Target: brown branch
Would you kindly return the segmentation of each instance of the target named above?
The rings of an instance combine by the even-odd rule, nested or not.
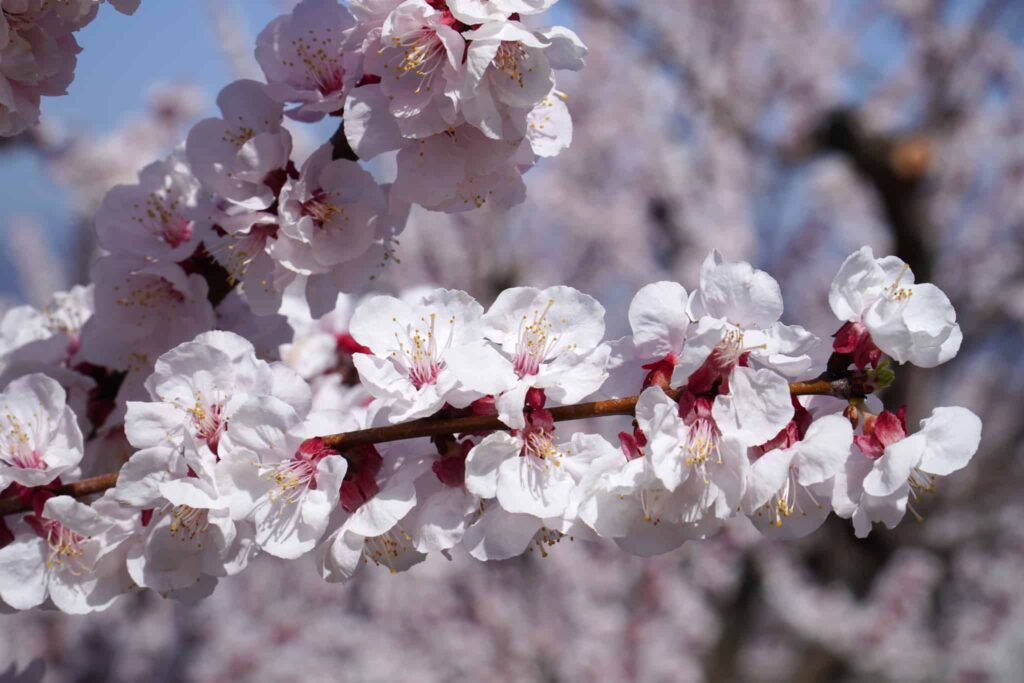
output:
[[[354,447],[436,436],[511,430],[497,416],[485,415],[450,418],[426,418],[406,423],[365,429],[321,437],[327,446],[340,452]],[[639,395],[621,398],[556,407],[550,409],[554,422],[561,422],[618,415],[633,416]],[[789,383],[792,395],[828,395],[843,399],[863,396],[865,392],[846,378],[832,380],[821,379]],[[61,486],[54,490],[54,494],[83,497],[103,492],[116,484],[118,473],[109,473]],[[31,506],[18,497],[0,499],[0,517],[30,511]],[[665,392],[674,399],[678,397],[680,389]]]

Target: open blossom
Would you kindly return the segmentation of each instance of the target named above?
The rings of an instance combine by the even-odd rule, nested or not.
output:
[[[558,286],[540,290],[528,287],[517,287],[506,290],[499,295],[483,318],[484,336],[498,346],[518,380],[498,398],[496,404],[499,416],[504,423],[514,428],[523,428],[526,424],[523,412],[527,392],[532,388],[543,389],[547,398],[560,403],[575,403],[598,390],[606,378],[610,347],[602,341],[605,329],[603,306],[594,299],[570,287]]]
[[[829,293],[829,303],[835,315],[846,323],[837,334],[834,346],[836,351],[852,354],[857,365],[862,368],[869,363],[876,365],[880,357],[875,348],[902,364],[907,362],[930,369],[955,357],[962,343],[962,333],[956,321],[956,313],[947,296],[937,287],[929,283],[917,284],[908,265],[893,255],[876,260],[870,247],[863,247],[845,260],[832,283]]]
[[[0,370],[7,364],[35,364],[57,365],[67,362],[79,349],[82,328],[93,313],[93,286],[75,286],[68,291],[55,293],[49,303],[41,309],[30,306],[17,306],[7,311],[0,320]]]
[[[372,353],[354,355],[354,362],[362,382],[370,393],[389,409],[389,418],[394,423],[431,415],[447,404],[461,409],[485,395],[497,393],[508,387],[515,379],[501,356],[483,342],[483,308],[465,292],[439,289],[431,292],[411,305],[397,298],[385,296],[372,297],[362,302],[353,315],[350,327],[353,338]]]
[[[294,559],[312,550],[325,532],[331,514],[338,504],[342,484],[347,468],[346,460],[317,437],[340,430],[345,423],[344,414],[325,411],[307,414],[274,397],[253,398],[237,410],[231,427],[222,440],[217,475],[218,484],[231,501],[231,517],[236,520],[250,520],[255,526],[255,541],[262,550],[278,557]]]
[[[387,211],[384,194],[371,175],[356,163],[345,159],[331,160],[332,145],[324,145],[310,156],[297,179],[289,179],[282,188],[280,200],[280,231],[271,251],[272,256],[291,270],[304,275],[323,274],[362,255],[377,237],[378,218]]]
[[[424,0],[406,0],[389,13],[376,40],[371,38],[365,48],[364,72],[380,76],[380,87],[387,99],[389,111],[405,138],[425,138],[461,123],[458,108],[461,87],[464,79],[466,41],[454,26],[455,22],[448,11],[436,8]]]
[[[416,547],[416,543],[407,526],[410,514],[418,503],[416,482],[430,467],[425,440],[412,440],[393,445],[370,446],[353,449],[348,455],[349,466],[342,484],[340,505],[330,523],[331,530],[318,552],[318,560],[323,578],[330,582],[344,582],[351,578],[362,563],[383,566],[393,573],[406,570],[426,558]],[[376,420],[375,412],[357,411],[348,416],[341,428],[346,431],[366,427]]]
[[[151,264],[141,259],[110,255],[100,258],[93,266],[91,274],[95,287],[96,312],[82,330],[81,358],[100,366],[130,372],[124,386],[132,391],[121,395],[140,399],[139,390],[157,357],[169,349],[214,327],[215,320],[212,307],[207,299],[208,287],[202,276],[197,274],[190,275],[175,264]]]
[[[138,183],[131,185],[119,185],[111,189],[106,196],[96,218],[96,231],[101,246],[109,252],[129,254],[157,261],[181,262],[192,254],[205,235],[205,225],[197,221],[199,185],[184,162],[172,156],[168,161],[156,161],[140,171]]]
[[[186,145],[186,157],[193,172],[205,189],[247,209],[265,209],[275,201],[282,174],[289,161],[292,146],[290,134],[282,127],[283,107],[270,96],[265,85],[249,80],[239,80],[228,85],[218,94],[217,102],[223,118],[207,118],[196,124],[189,133]]]
[[[682,517],[687,503],[684,490],[669,491],[653,471],[652,459],[649,453],[638,453],[633,457],[625,457],[622,451],[614,449],[607,455],[595,461],[580,483],[579,518],[603,538],[612,539],[622,550],[638,556],[645,557],[666,553],[677,548],[688,539],[699,535],[689,526],[676,523]]]
[[[683,491],[683,500],[673,506],[679,518],[671,521],[691,525],[695,532],[703,534],[705,529],[714,530],[719,522],[733,514],[743,495],[748,468],[747,449],[767,441],[779,433],[794,416],[786,380],[772,371],[738,367],[733,372],[729,384],[729,393],[722,393],[713,398],[703,395],[692,395],[685,389],[678,403],[667,396],[660,387],[651,387],[643,392],[637,405],[637,423],[646,440],[645,451],[650,454],[652,472],[669,492]]]
[[[577,520],[580,498],[577,488],[595,462],[611,455],[620,456],[614,447],[600,436],[577,433],[567,442],[555,443],[554,427],[549,413],[540,409],[532,413],[527,428],[511,435],[501,432],[485,437],[469,454],[466,460],[465,480],[467,489],[484,500],[480,517],[465,533],[464,544],[471,555],[480,560],[499,560],[519,555],[534,543],[545,553],[545,546],[556,544],[564,537],[587,537],[587,529]]]
[[[345,7],[335,0],[301,0],[289,14],[281,15],[269,23],[257,37],[255,56],[268,82],[268,93],[279,102],[295,105],[286,112],[289,117],[306,122],[319,120],[325,116],[342,110],[346,94],[352,88],[360,66],[358,53],[343,49],[348,34],[355,24],[355,20]]]
[[[74,414],[66,404],[65,390],[54,380],[42,374],[34,374],[12,381],[0,395],[0,492],[12,483],[27,487],[42,486],[73,472],[83,458],[83,437]]]
[[[469,44],[466,54],[466,75],[463,110],[467,121],[493,139],[513,139],[524,131],[515,129],[515,122],[547,98],[555,86],[553,68],[577,70],[582,68],[586,49],[576,35],[564,28],[549,32],[533,32],[517,21],[502,20],[484,23],[463,35]],[[506,132],[505,127],[512,125],[512,130]]]
[[[311,398],[309,388],[297,374],[281,364],[271,365],[257,358],[252,343],[235,334],[218,331],[202,334],[162,355],[155,363],[154,370],[145,385],[150,402],[128,402],[125,427],[128,440],[137,448],[179,449],[186,434],[207,447],[215,454],[236,410],[253,397],[274,396],[301,410],[308,410]]]
[[[180,447],[172,450],[161,448],[144,449],[134,454],[122,470],[111,497],[139,511],[142,525],[140,536],[132,542],[127,554],[127,568],[135,584],[167,594],[173,592],[177,597],[202,596],[210,593],[217,577],[236,574],[247,566],[255,548],[252,525],[245,522],[236,523],[230,516],[230,499],[219,492],[215,476],[216,457],[207,445],[186,435]]]
[[[24,516],[12,543],[0,549],[0,598],[14,609],[27,609],[41,605],[49,598],[56,607],[66,613],[83,614],[105,609],[128,588],[129,582],[125,566],[124,543],[132,534],[132,525],[118,505],[107,498],[88,506],[65,495],[48,498],[38,513]]]
[[[727,261],[716,251],[712,251],[702,264],[699,287],[691,295],[689,305],[690,317],[699,324],[692,330],[673,373],[672,385],[677,386],[688,381],[706,385],[719,377],[727,377],[742,359],[749,358],[786,376],[795,376],[808,370],[812,363],[810,352],[818,342],[817,337],[801,327],[782,324],[783,300],[779,285],[769,274],[741,261]]]
[[[885,411],[865,426],[867,433],[854,437],[857,447],[849,456],[844,469],[836,475],[833,507],[839,516],[852,519],[857,537],[869,535],[873,522],[880,521],[891,529],[902,519],[908,508],[915,514],[910,500],[935,491],[937,480],[965,467],[976,452],[981,440],[981,421],[973,412],[961,407],[941,407],[933,410],[932,415],[921,421],[919,431],[908,436],[903,409],[896,413]]]
[[[743,507],[757,528],[769,537],[794,538],[809,534],[822,524],[831,510],[831,499],[834,476],[845,466],[853,440],[853,432],[849,420],[839,415],[828,415],[815,419],[801,405],[795,417],[778,436],[768,443],[753,449],[759,452],[750,467]]]

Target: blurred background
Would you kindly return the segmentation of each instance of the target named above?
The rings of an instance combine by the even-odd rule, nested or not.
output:
[[[466,289],[485,303],[511,284],[571,284],[599,298],[607,306],[610,338],[625,332],[625,308],[638,286],[666,277],[695,287],[697,267],[711,247],[773,273],[787,297],[787,318],[826,337],[836,326],[826,303],[827,286],[843,257],[864,243],[905,259],[921,281],[936,281],[957,307],[966,342],[956,361],[923,375],[904,367],[884,399],[891,408],[906,403],[913,424],[936,405],[965,404],[986,422],[982,449],[972,463],[920,506],[925,520],[856,540],[848,523],[834,518],[803,542],[766,543],[747,525],[662,557],[643,561],[606,548],[563,542],[548,554],[489,564],[437,557],[403,575],[367,570],[347,586],[325,585],[307,563],[259,562],[194,608],[147,593],[128,596],[106,613],[82,619],[40,612],[0,616],[0,680],[93,681],[491,681],[1018,682],[1024,679],[1024,436],[1024,338],[1024,3],[1008,0],[563,0],[544,19],[572,26],[590,47],[587,69],[563,84],[576,127],[572,149],[529,173],[527,203],[508,213],[416,214],[402,240],[401,262],[385,287],[433,284]],[[68,97],[46,100],[43,128],[0,145],[0,308],[24,302],[43,304],[52,291],[85,280],[92,253],[91,220],[103,193],[179,143],[191,123],[213,112],[216,92],[232,78],[259,75],[250,53],[259,28],[292,3],[267,0],[147,0],[133,18],[107,11],[78,35],[84,50]],[[329,123],[297,131],[307,150],[327,140]]]

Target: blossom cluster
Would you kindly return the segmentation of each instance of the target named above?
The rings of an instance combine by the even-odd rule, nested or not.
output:
[[[915,429],[907,424],[905,406],[886,410],[874,395],[893,380],[893,363],[932,367],[956,356],[962,338],[953,307],[939,288],[916,282],[906,263],[862,249],[849,256],[833,282],[827,298],[840,323],[830,346],[802,327],[784,323],[781,289],[769,274],[711,252],[692,292],[672,281],[642,287],[629,306],[630,336],[606,341],[604,309],[595,299],[566,286],[504,290],[486,310],[465,292],[442,289],[372,296],[316,322],[300,307],[284,309],[297,333],[278,362],[263,360],[252,342],[230,331],[205,331],[160,356],[137,398],[124,406],[123,437],[129,445],[115,485],[90,504],[69,495],[63,485],[93,468],[85,442],[109,448],[121,432],[92,418],[108,399],[101,371],[79,361],[77,308],[62,298],[50,312],[11,311],[0,328],[6,374],[30,358],[40,364],[7,384],[0,399],[0,503],[22,502],[0,530],[0,599],[17,610],[45,604],[76,613],[99,610],[136,586],[188,601],[208,595],[220,578],[240,573],[261,552],[288,560],[310,555],[327,581],[347,581],[364,563],[404,571],[433,553],[447,554],[459,548],[481,561],[549,550],[563,539],[611,542],[628,553],[649,557],[716,534],[732,517],[743,516],[768,537],[792,538],[809,534],[833,511],[866,536],[875,521],[893,527],[945,476],[965,467],[980,443],[981,420],[959,407],[939,407]],[[100,379],[86,397],[86,419],[76,418],[60,376],[85,371]],[[601,418],[567,429],[562,420],[613,414],[600,406],[634,404],[634,418]],[[429,438],[395,432],[423,421],[455,425]],[[393,435],[348,446],[341,435],[372,427]],[[102,314],[99,300],[86,328]]]
[[[572,125],[552,75],[555,69],[583,67],[584,46],[568,28],[529,30],[521,21],[553,3],[433,1],[353,2],[350,10],[336,0],[303,0],[260,32],[254,52],[266,81],[238,80],[224,87],[216,100],[221,114],[193,125],[183,146],[139,171],[137,182],[115,186],[104,198],[95,219],[98,242],[104,253],[91,268],[96,314],[81,332],[79,361],[106,370],[104,385],[120,405],[108,427],[123,419],[125,402],[145,397],[143,383],[161,354],[212,329],[229,329],[253,340],[264,357],[289,337],[281,311],[287,291],[297,293],[317,319],[334,309],[339,293],[360,293],[376,283],[383,269],[397,260],[395,249],[412,204],[453,213],[492,203],[506,207],[524,199],[521,175],[541,157],[552,156],[569,144]],[[337,134],[306,157],[296,153],[289,126],[331,117],[340,122]],[[360,163],[386,153],[396,158],[397,174],[392,182],[382,182]]]
[[[104,0],[63,0],[57,3],[46,0],[3,0],[0,4],[0,136],[11,136],[19,134],[38,123],[41,97],[63,95],[73,79],[78,54],[81,50],[73,34],[92,21]],[[138,7],[142,0],[109,0],[110,4],[123,14],[132,14]]]

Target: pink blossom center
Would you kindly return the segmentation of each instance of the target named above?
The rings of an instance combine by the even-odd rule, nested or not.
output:
[[[86,539],[79,534],[69,529],[57,520],[48,519],[35,515],[28,515],[24,519],[33,529],[38,536],[46,541],[49,551],[46,563],[46,569],[59,571],[66,569],[76,576],[86,573],[91,569],[85,565],[83,560],[84,552],[80,544]]]
[[[228,422],[222,418],[223,406],[219,404],[213,404],[205,407],[201,402],[197,401],[196,405],[190,410],[197,437],[205,441],[212,452],[217,455],[219,445],[219,441]]]
[[[185,243],[191,238],[193,231],[193,222],[179,216],[175,216],[165,223],[163,227],[162,237],[173,249]]]
[[[44,455],[37,449],[25,450],[27,449],[19,449],[10,453],[7,458],[1,458],[15,468],[43,470],[47,469],[47,465],[44,459]]]
[[[308,200],[302,203],[301,210],[302,215],[311,217],[318,228],[323,228],[323,226],[338,217],[348,220],[345,216],[345,209],[334,205],[329,202],[330,196],[323,189],[319,189],[314,192],[312,197]]]
[[[402,340],[399,333],[394,333],[398,346],[398,351],[392,353],[392,358],[400,370],[404,373],[417,391],[424,386],[436,384],[442,370],[446,367],[443,358],[443,350],[450,346],[454,332],[455,317],[450,318],[451,326],[447,340],[442,347],[437,341],[436,313],[431,313],[428,318],[421,318],[421,322],[427,322],[425,331],[416,327],[406,333],[406,340]]]
[[[322,438],[317,437],[303,442],[292,458],[270,467],[266,478],[274,483],[276,489],[272,494],[272,498],[279,499],[291,504],[298,503],[308,491],[317,489],[318,465],[326,456],[338,454],[326,445]]]
[[[549,319],[549,315],[555,301],[551,299],[542,311],[534,312],[532,317],[524,315],[520,325],[518,339],[513,360],[513,368],[519,377],[523,377],[538,374],[543,363],[555,354],[559,340],[559,336],[553,334],[553,326]]]

